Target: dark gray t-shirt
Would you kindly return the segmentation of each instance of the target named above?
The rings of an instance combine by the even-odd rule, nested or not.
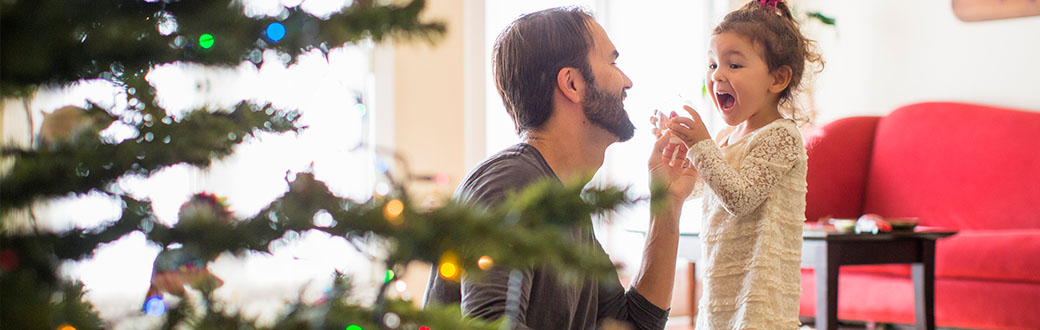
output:
[[[663,329],[669,312],[658,308],[633,289],[625,291],[616,275],[605,280],[587,279],[577,285],[564,284],[552,273],[540,267],[518,269],[520,288],[519,305],[510,314],[517,329],[597,329],[603,321],[610,319],[627,322],[636,329]],[[543,179],[559,180],[537,149],[527,143],[519,143],[489,158],[475,168],[455,192],[454,197],[458,200],[477,202],[489,207],[497,205],[511,191],[518,191],[530,184]],[[496,319],[506,314],[510,275],[510,269],[492,269],[479,282],[465,277],[460,283],[439,277],[434,266],[427,286],[423,305],[460,303],[464,314],[487,319]],[[573,229],[572,236],[575,240],[594,245],[603,258],[609,258],[596,239],[590,225],[584,229]]]

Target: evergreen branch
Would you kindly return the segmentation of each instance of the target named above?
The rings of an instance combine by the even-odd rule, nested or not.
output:
[[[199,167],[207,167],[213,159],[220,159],[232,153],[234,147],[246,137],[262,132],[283,132],[299,130],[294,124],[299,115],[293,111],[274,111],[269,105],[259,106],[242,102],[229,113],[213,112],[207,109],[197,110],[180,119],[141,116],[143,122],[137,123],[138,136],[115,144],[104,141],[98,137],[97,128],[106,126],[115,119],[93,104],[87,111],[94,118],[107,118],[94,125],[94,129],[66,141],[59,141],[35,150],[5,150],[5,154],[14,155],[14,163],[0,181],[0,214],[25,205],[34,200],[54,197],[70,193],[80,194],[105,187],[126,174],[149,175],[167,166],[184,163]],[[161,109],[152,105],[144,113],[164,113]]]
[[[348,43],[369,39],[379,42],[390,37],[432,39],[444,33],[444,23],[419,21],[418,15],[425,5],[425,0],[415,0],[405,5],[387,4],[378,1],[357,0],[349,7],[327,18],[316,17],[298,8],[287,8],[283,18],[273,17],[247,18],[240,3],[177,1],[77,0],[51,1],[20,1],[4,4],[0,16],[0,88],[4,96],[27,95],[40,85],[61,86],[83,79],[100,78],[111,80],[130,72],[135,72],[166,63],[189,62],[220,66],[233,66],[247,59],[259,63],[263,50],[273,49],[290,55],[294,62],[297,56],[312,49],[320,49],[325,52]],[[263,34],[267,26],[278,21],[287,28],[284,38],[276,42]],[[205,34],[213,36],[212,46],[204,48],[199,39]],[[166,35],[160,34],[160,26],[171,27],[174,21],[177,28]]]
[[[77,260],[89,256],[97,246],[138,230],[146,233],[147,239],[164,246],[177,241],[209,261],[224,252],[238,253],[249,250],[267,252],[270,244],[290,231],[318,230],[349,239],[374,234],[396,242],[388,257],[388,265],[399,265],[409,260],[422,260],[437,264],[448,253],[458,253],[458,266],[474,277],[482,274],[476,259],[484,255],[491,256],[499,266],[514,268],[542,265],[554,268],[566,280],[574,280],[584,276],[604,276],[612,273],[613,266],[607,258],[595,258],[593,247],[573,241],[575,232],[566,228],[591,230],[588,214],[607,211],[630,202],[622,190],[612,188],[584,190],[578,185],[565,186],[549,181],[533,186],[497,208],[487,209],[454,202],[433,211],[419,211],[402,198],[404,209],[396,218],[386,212],[387,207],[395,198],[377,197],[363,203],[342,200],[329,192],[328,187],[308,173],[300,173],[290,185],[290,190],[253,218],[233,223],[210,221],[181,222],[171,228],[155,222],[148,202],[123,196],[124,212],[118,221],[94,230],[75,230],[61,234],[0,235],[4,248],[15,250],[22,265],[20,271],[53,277],[35,285],[56,285],[55,270],[61,260]],[[452,308],[416,312],[409,301],[382,300],[375,308],[332,302],[328,309],[297,304],[297,309],[306,309],[312,312],[291,311],[276,329],[342,328],[350,324],[375,326],[384,313],[392,312],[406,324],[431,324],[443,329],[490,329],[498,326],[463,318]],[[237,328],[252,324],[237,314],[228,314],[209,305],[201,320],[194,317],[188,306],[179,306],[170,310],[165,328],[175,328],[182,324],[201,329]],[[322,210],[331,213],[337,224],[320,228],[313,223],[314,214]],[[546,204],[559,210],[545,212]],[[403,217],[399,223],[391,220]]]

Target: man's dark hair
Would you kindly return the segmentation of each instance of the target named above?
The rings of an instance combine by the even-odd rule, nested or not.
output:
[[[593,19],[590,13],[579,7],[557,7],[523,15],[508,26],[498,37],[494,47],[492,68],[497,88],[506,109],[512,118],[518,134],[541,126],[551,116],[553,95],[559,71],[567,67],[577,68],[589,84],[594,81],[587,57],[594,43],[589,23]]]

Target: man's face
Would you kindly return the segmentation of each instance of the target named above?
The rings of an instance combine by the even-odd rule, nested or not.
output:
[[[626,91],[622,90],[618,93],[613,93],[605,88],[601,88],[598,84],[594,84],[586,92],[584,104],[582,104],[583,110],[587,118],[592,122],[617,136],[621,142],[627,141],[633,137],[635,128],[623,106],[623,99]]]
[[[587,58],[593,75],[587,79],[588,85],[582,106],[586,117],[596,125],[614,134],[623,142],[633,138],[635,128],[623,106],[623,100],[626,96],[626,90],[632,86],[632,81],[615,65],[619,54],[601,26],[597,22],[589,21],[594,43]]]

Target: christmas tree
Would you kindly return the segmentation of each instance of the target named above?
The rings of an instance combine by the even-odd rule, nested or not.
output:
[[[276,15],[249,15],[239,1],[121,0],[27,1],[5,0],[0,7],[1,58],[0,89],[5,99],[29,98],[40,90],[100,79],[115,86],[129,101],[121,112],[92,103],[85,107],[65,107],[50,114],[29,146],[4,145],[0,196],[0,329],[95,329],[111,327],[83,297],[83,285],[58,275],[62,263],[90,258],[99,246],[138,231],[164,250],[153,264],[152,293],[184,291],[185,286],[200,293],[202,302],[145,300],[141,314],[161,318],[156,327],[210,329],[492,329],[502,324],[462,318],[457,307],[417,309],[412,302],[388,294],[388,288],[410,260],[433,263],[443,277],[477,276],[490,266],[515,267],[537,264],[556,268],[564,277],[605,276],[615,267],[609,261],[590,257],[589,247],[572,245],[565,237],[565,227],[587,225],[589,217],[635,201],[621,189],[539,184],[509,199],[505,205],[492,209],[450,201],[433,209],[416,205],[405,190],[411,173],[381,173],[394,183],[390,191],[359,202],[338,196],[311,173],[296,173],[286,192],[252,217],[234,218],[219,198],[201,193],[183,206],[175,226],[158,222],[150,201],[133,197],[114,184],[123,176],[148,176],[180,163],[202,168],[233,153],[235,146],[263,134],[289,134],[307,129],[298,123],[298,111],[245,100],[227,109],[202,108],[172,116],[157,99],[157,88],[145,77],[157,67],[177,62],[213,67],[231,67],[246,62],[264,66],[263,53],[274,51],[291,63],[301,55],[318,49],[322,54],[361,42],[435,40],[445,31],[443,23],[420,20],[425,2],[357,0],[329,16],[316,16],[296,6],[282,8]],[[362,248],[383,247],[381,264],[387,275],[374,302],[360,303],[351,298],[352,279],[339,273],[320,301],[291,303],[272,324],[259,324],[213,299],[212,292],[221,282],[206,271],[206,264],[222,253],[269,252],[271,243],[291,233],[317,231],[344,238]],[[57,232],[21,227],[15,224],[35,202],[90,193],[102,194],[119,201],[122,215],[103,225]],[[133,128],[130,138],[114,139],[100,132],[119,121]],[[316,215],[327,213],[334,221],[316,225]]]

